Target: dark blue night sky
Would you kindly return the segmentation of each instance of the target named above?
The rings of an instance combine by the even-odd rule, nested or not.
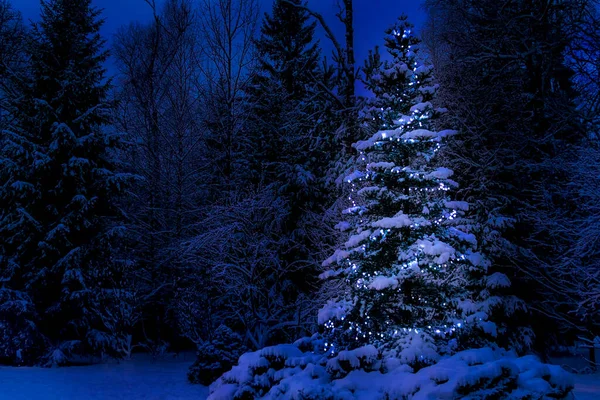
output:
[[[406,13],[418,28],[423,22],[424,14],[421,8],[421,0],[354,0],[355,12],[355,30],[357,58],[358,65],[362,65],[362,61],[370,49],[376,45],[383,43],[383,31],[394,22],[399,15]],[[104,14],[106,21],[103,31],[106,38],[110,42],[112,35],[116,33],[119,27],[133,21],[146,22],[151,16],[151,10],[144,0],[95,0],[93,4],[104,9]],[[335,0],[309,0],[309,5],[315,10],[323,14],[331,25],[341,31],[341,26],[333,15],[337,9]],[[25,19],[36,19],[39,13],[39,0],[14,0],[13,4],[21,10]],[[259,0],[264,11],[270,11],[273,0]],[[325,49],[329,48],[327,40],[323,39],[322,44]]]

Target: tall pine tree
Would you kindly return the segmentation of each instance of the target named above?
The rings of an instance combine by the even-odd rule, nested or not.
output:
[[[431,102],[436,88],[433,82],[432,70],[431,66],[419,64],[420,39],[413,34],[414,26],[409,22],[407,17],[403,15],[389,28],[385,32],[385,49],[391,59],[383,61],[378,47],[370,52],[363,69],[364,73],[362,80],[366,87],[374,96],[367,99],[363,110],[362,117],[372,129],[388,129],[397,126],[399,119],[404,115],[410,115],[410,108],[416,103]]]
[[[515,299],[501,296],[501,289],[511,284],[509,279],[501,273],[489,274],[489,264],[477,241],[468,203],[454,200],[449,193],[459,185],[451,179],[453,171],[440,165],[437,155],[445,141],[457,132],[445,130],[436,133],[435,122],[438,115],[431,102],[436,91],[430,67],[419,64],[411,47],[418,42],[410,33],[411,25],[402,16],[398,23],[387,31],[386,46],[393,60],[381,63],[374,52],[367,67],[366,81],[376,97],[368,101],[365,115],[369,115],[368,124],[382,129],[370,138],[353,145],[359,154],[355,169],[345,180],[351,187],[346,220],[337,226],[351,233],[344,247],[323,263],[329,270],[322,276],[345,280],[347,287],[345,294],[322,309],[318,319],[326,327],[327,346],[333,353],[370,344],[415,367],[434,362],[442,355],[467,347],[492,343],[504,327],[493,322],[497,310],[508,305],[514,307]]]
[[[256,158],[257,180],[267,184],[284,180],[300,184],[306,174],[314,176],[315,171],[308,165],[311,161],[309,152],[316,138],[312,137],[315,133],[312,115],[315,105],[316,82],[319,75],[318,65],[320,54],[319,46],[314,40],[315,23],[308,23],[310,16],[302,9],[291,5],[282,0],[276,0],[273,5],[272,15],[265,14],[260,37],[256,42],[259,58],[259,69],[253,77],[249,90],[251,107],[253,111],[250,126],[257,136],[254,141]],[[296,189],[308,190],[308,181],[305,186]],[[301,0],[292,0],[296,4],[302,4]]]
[[[99,32],[102,22],[99,10],[91,6],[91,0],[42,0],[41,22],[34,26],[29,52],[31,60],[30,73],[22,88],[22,95],[12,100],[11,109],[16,121],[5,134],[1,156],[4,169],[0,194],[4,207],[0,224],[0,251],[2,255],[3,287],[29,297],[39,318],[37,326],[51,352],[48,362],[67,362],[70,354],[87,354],[98,351],[108,351],[113,339],[99,314],[112,305],[98,302],[111,302],[112,289],[120,279],[116,261],[112,253],[112,238],[120,232],[117,222],[116,196],[122,191],[130,177],[118,173],[114,156],[120,145],[120,137],[107,129],[109,105],[106,98],[110,86],[103,65],[108,56]],[[21,349],[15,347],[13,360],[19,361]],[[27,362],[36,361],[34,356]]]
[[[315,278],[315,270],[319,257],[317,245],[310,240],[319,236],[322,228],[315,217],[325,206],[325,184],[323,178],[328,167],[327,160],[317,155],[319,144],[324,139],[325,131],[313,121],[322,117],[325,111],[320,101],[318,81],[323,74],[319,67],[320,49],[314,38],[316,23],[311,21],[307,11],[281,0],[275,0],[271,15],[265,14],[259,38],[256,42],[259,59],[259,67],[248,88],[249,100],[252,110],[248,126],[252,140],[253,158],[250,163],[253,174],[253,183],[261,190],[274,190],[274,196],[282,199],[285,205],[284,218],[281,222],[283,242],[279,243],[281,261],[288,270],[290,265],[299,272],[290,277],[301,291],[309,290],[311,278]],[[300,0],[292,0],[297,6],[304,3]]]

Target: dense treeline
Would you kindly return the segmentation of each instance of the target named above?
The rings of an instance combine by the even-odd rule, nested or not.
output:
[[[28,27],[8,0],[0,0],[0,362],[8,364],[71,364],[106,357],[130,357],[134,351],[160,352],[197,348],[199,357],[189,379],[207,384],[231,366],[242,352],[293,340],[318,330],[317,311],[330,299],[354,308],[345,324],[362,324],[364,306],[407,326],[459,318],[472,321],[473,329],[459,347],[487,343],[548,356],[555,348],[581,341],[592,345],[599,335],[598,202],[600,195],[598,134],[600,43],[597,2],[590,0],[426,0],[428,19],[420,40],[404,16],[385,33],[385,51],[373,50],[361,69],[355,61],[352,0],[344,0],[337,15],[344,27],[343,41],[336,37],[323,17],[302,0],[275,0],[271,12],[261,16],[257,0],[168,0],[154,7],[151,22],[122,27],[109,44],[99,35],[103,15],[89,0],[43,0],[41,21]],[[417,218],[446,218],[445,203],[458,209],[454,229],[469,235],[454,238],[466,260],[452,280],[411,275],[410,291],[449,307],[435,311],[393,296],[403,307],[391,307],[371,290],[347,290],[352,279],[342,266],[329,281],[319,280],[323,261],[346,241],[351,223],[359,235],[390,210]],[[432,135],[422,147],[387,150],[367,144],[379,130],[448,128],[457,130],[439,156],[455,175],[425,166],[438,152]],[[361,259],[370,273],[378,274],[412,236],[402,231]],[[355,189],[341,183],[348,174],[362,167],[376,183],[360,188],[368,207],[339,224],[339,212],[355,205]],[[434,189],[416,178],[426,170],[444,190],[459,182],[454,202],[425,193]],[[390,181],[383,171],[391,161],[413,167],[405,180]],[[450,224],[413,237],[434,242],[447,234]],[[333,57],[324,54],[315,35],[320,28],[333,45]],[[105,65],[110,52],[117,74],[108,78]],[[359,80],[371,94],[363,99],[354,92]],[[354,347],[335,332],[335,346]],[[402,227],[382,225],[381,236]],[[404,141],[424,139],[416,134]]]
[[[314,36],[316,24],[298,2],[277,2],[272,16],[266,16],[261,26],[257,1],[167,1],[155,8],[152,22],[123,27],[110,45],[119,73],[109,80],[104,67],[108,45],[98,34],[103,18],[90,1],[43,1],[41,21],[29,29],[9,2],[2,2],[3,66],[2,270],[3,338],[2,360],[8,363],[68,364],[106,355],[128,358],[137,347],[153,352],[207,346],[224,334],[241,334],[240,345],[256,348],[300,335],[314,328],[319,299],[317,278],[320,262],[336,239],[327,213],[337,197],[332,171],[340,160],[332,131],[344,131],[348,104],[336,92],[346,84],[336,66],[325,64]]]
[[[509,275],[512,281],[511,292],[523,300],[526,315],[535,315],[529,331],[520,341],[547,355],[551,345],[577,338],[591,342],[598,334],[596,305],[592,305],[598,271],[591,260],[596,250],[593,237],[594,214],[587,191],[594,180],[589,180],[590,158],[598,158],[594,104],[598,91],[589,87],[591,70],[597,73],[598,59],[595,55],[598,44],[597,3],[584,1],[513,1],[500,7],[495,1],[427,1],[430,16],[425,33],[440,84],[439,100],[450,110],[448,117],[465,133],[449,153],[464,186],[461,192],[463,200],[478,202],[483,235],[494,268]]]

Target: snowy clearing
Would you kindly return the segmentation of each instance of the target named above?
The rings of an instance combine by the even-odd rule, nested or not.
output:
[[[596,400],[600,399],[600,373],[590,375],[574,375],[575,384],[574,399],[577,400]]]
[[[207,387],[189,384],[186,377],[187,370],[195,358],[192,354],[186,354],[177,359],[153,361],[148,357],[141,355],[130,361],[89,366],[54,368],[22,367],[20,368],[0,367],[0,400],[59,400],[82,399],[88,400],[103,399],[112,400],[116,399],[139,400],[174,400],[193,399],[198,400],[207,398]]]
[[[134,361],[90,366],[46,369],[25,367],[21,368],[0,367],[0,400],[38,400],[103,399],[112,400],[117,399],[136,400],[140,399],[153,400],[185,400],[189,399],[200,400],[206,399],[208,392],[207,388],[199,385],[192,385],[186,382],[186,373],[194,358],[190,353],[174,360],[170,359],[152,362],[148,357],[138,356]],[[575,387],[574,400],[600,400],[600,374],[594,375],[575,375]]]

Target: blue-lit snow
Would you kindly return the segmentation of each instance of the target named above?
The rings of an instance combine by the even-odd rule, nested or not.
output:
[[[93,400],[114,400],[118,399],[129,400],[201,400],[206,399],[208,392],[206,387],[189,384],[186,380],[187,369],[193,362],[193,354],[185,354],[176,359],[169,358],[153,361],[147,356],[138,356],[131,361],[88,366],[56,368],[23,367],[19,368],[0,367],[0,400],[76,400],[80,399]],[[573,399],[578,400],[600,400],[600,373],[588,375],[574,375],[575,388]]]
[[[206,399],[207,387],[189,384],[186,377],[187,370],[194,360],[194,354],[185,354],[176,359],[170,357],[155,361],[144,355],[140,355],[129,361],[96,365],[55,368],[23,367],[0,367],[0,400],[114,400],[118,399],[131,400],[179,400],[192,399],[197,400]]]

